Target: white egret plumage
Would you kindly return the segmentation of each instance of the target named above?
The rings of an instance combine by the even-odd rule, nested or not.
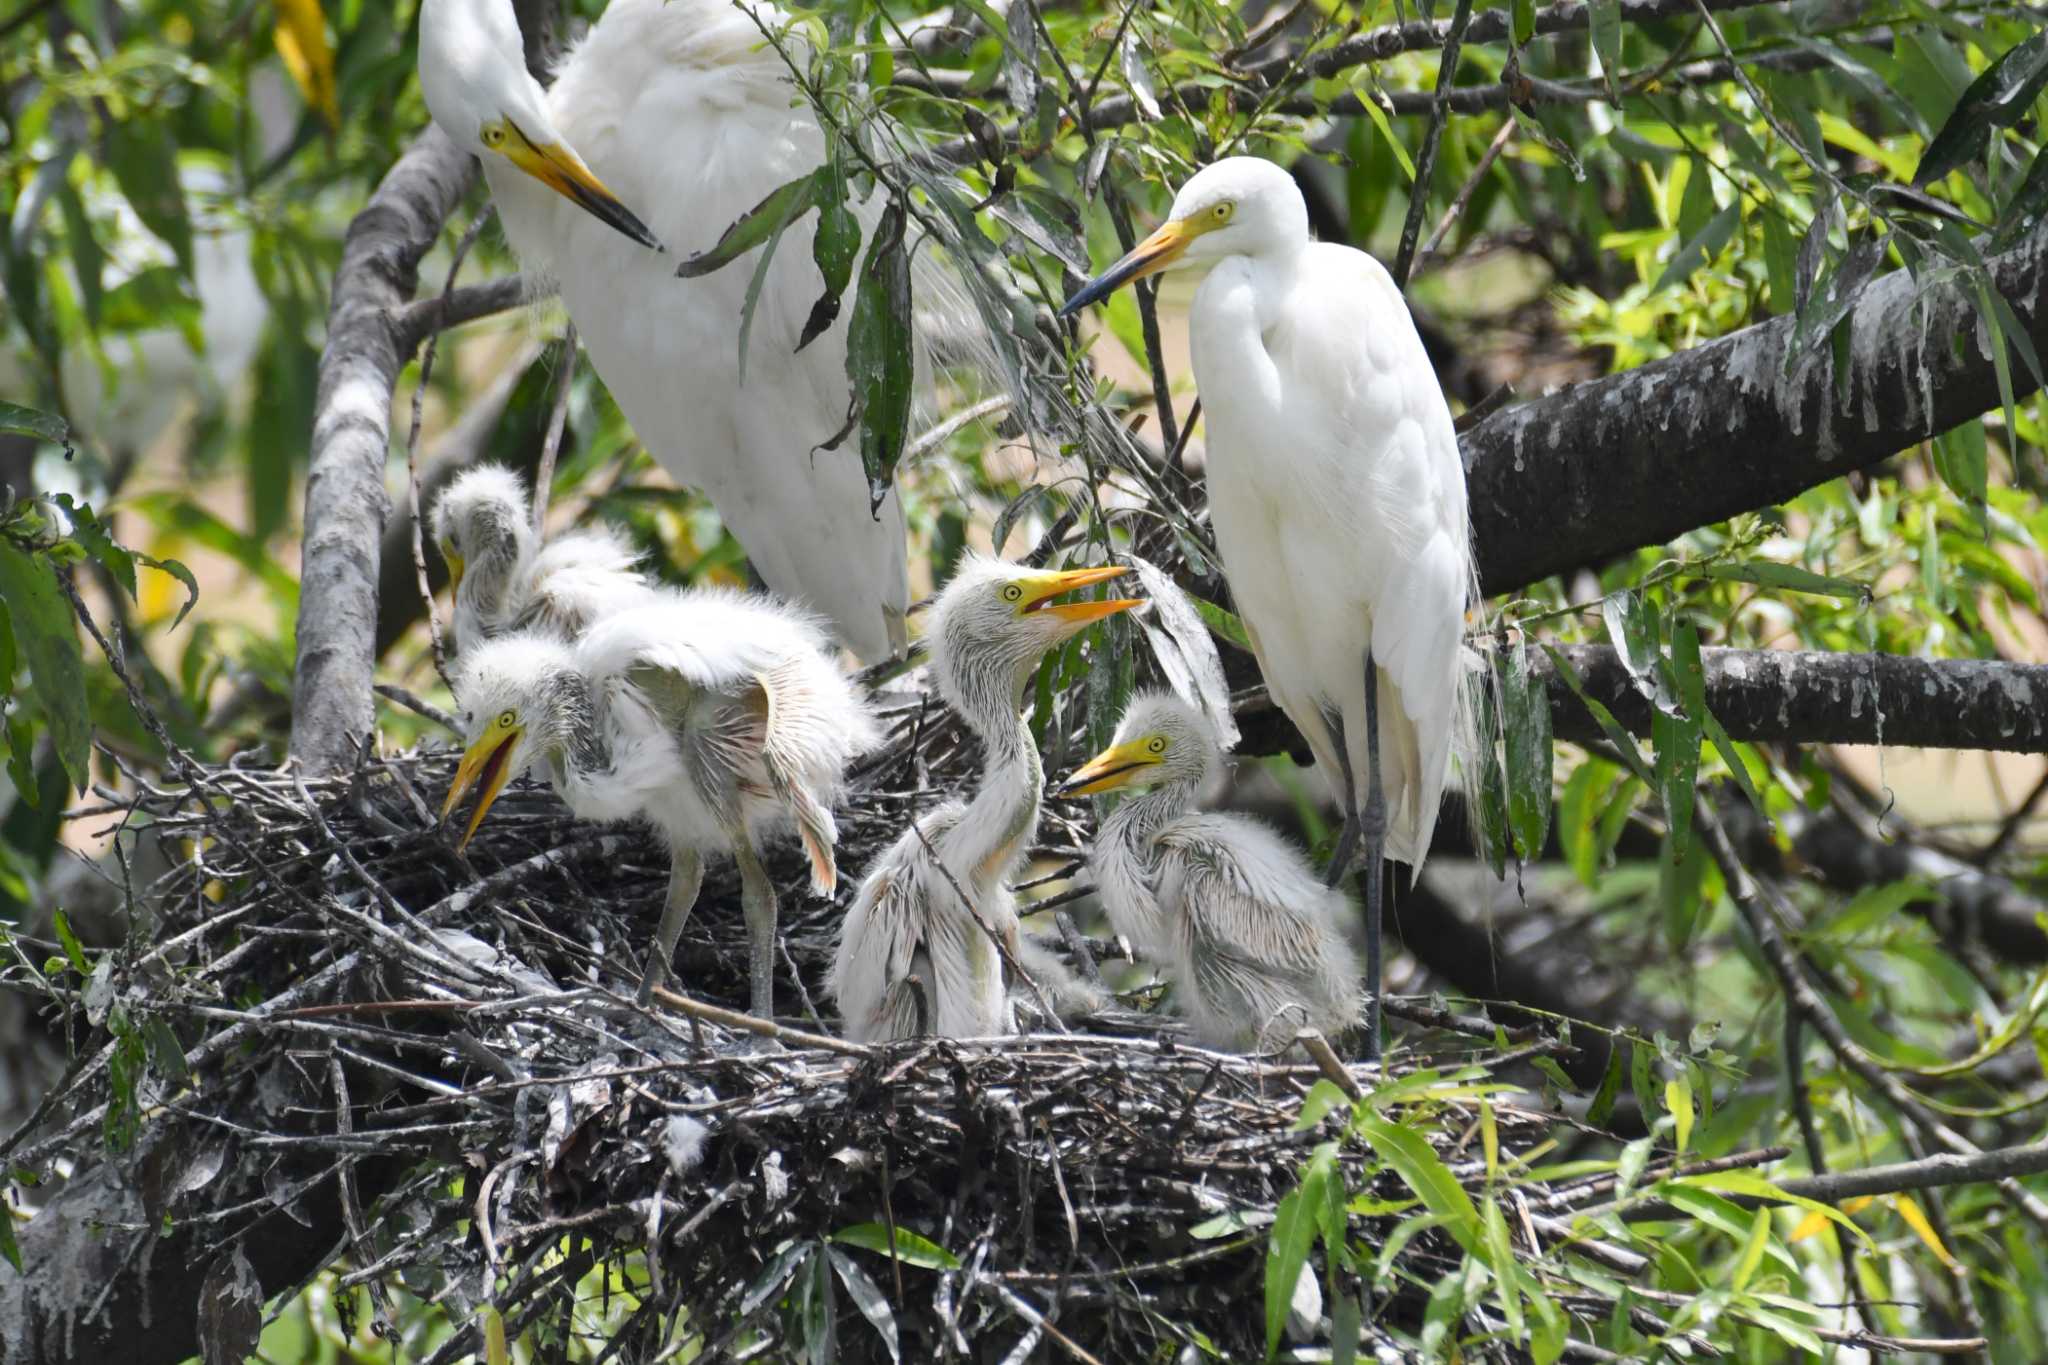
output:
[[[865,701],[833,661],[823,629],[809,617],[757,594],[696,590],[661,594],[651,604],[608,615],[571,644],[538,632],[501,636],[464,653],[454,683],[468,742],[442,812],[447,815],[473,787],[479,792],[465,844],[511,776],[538,766],[578,817],[601,821],[644,820],[668,842],[673,861],[665,908],[639,990],[642,1004],[668,970],[674,946],[699,893],[705,854],[730,854],[737,862],[749,939],[752,1010],[771,1018],[777,896],[759,853],[763,838],[793,824],[809,858],[813,891],[827,897],[836,889],[834,801],[848,762],[877,738]]]
[[[676,279],[675,258],[649,249],[662,239],[679,253],[702,251],[773,190],[816,169],[825,159],[824,137],[751,14],[779,27],[782,15],[766,4],[749,10],[722,0],[614,0],[562,62],[546,90],[527,73],[512,0],[425,0],[421,16],[418,72],[434,121],[458,144],[480,156],[506,235],[530,271],[554,278],[591,360],[640,438],[676,481],[705,491],[769,588],[822,613],[855,653],[872,660],[902,651],[908,594],[903,513],[893,491],[871,516],[867,480],[853,449],[817,450],[843,426],[848,408],[844,316],[799,352],[798,341],[821,286],[812,258],[813,214],[789,225],[759,286],[743,372],[736,343],[759,248],[701,279]]]
[[[450,635],[458,652],[510,631],[533,629],[571,641],[602,614],[651,603],[657,589],[638,569],[640,556],[622,535],[607,527],[567,532],[542,543],[533,528],[527,493],[517,474],[501,466],[479,465],[456,475],[436,501],[431,520],[438,549],[449,567],[454,609]]]
[[[1317,879],[1301,850],[1258,821],[1237,814],[1200,812],[1195,804],[1220,773],[1220,752],[1208,723],[1192,707],[1168,694],[1140,694],[1127,706],[1111,746],[1070,776],[1061,790],[1073,796],[1124,789],[1134,792],[1103,821],[1089,864],[1111,924],[1165,969],[1178,1007],[1199,1039],[1210,1046],[1234,1049],[1278,1046],[1305,1025],[1332,1033],[1357,1024],[1361,1005],[1357,963],[1341,935],[1338,917],[1349,909],[1348,897]]]
[[[1020,712],[1024,687],[1041,656],[1091,623],[1136,605],[1133,600],[1054,602],[1061,594],[1120,576],[1122,567],[1048,572],[969,555],[934,604],[928,634],[933,682],[944,701],[964,718],[984,746],[982,782],[970,803],[949,802],[929,812],[869,865],[844,925],[828,987],[839,1004],[847,1036],[859,1042],[933,1034],[951,1037],[986,1036],[1009,1031],[1001,955],[991,932],[1015,949],[1019,915],[1009,881],[1036,835],[1044,776],[1035,740]]]
[[[1173,266],[1207,266],[1189,314],[1192,364],[1206,422],[1208,491],[1217,550],[1272,698],[1303,734],[1347,814],[1331,877],[1341,876],[1360,837],[1366,845],[1367,973],[1374,993],[1368,1047],[1377,1054],[1382,852],[1420,872],[1454,754],[1472,751],[1473,694],[1461,649],[1464,613],[1476,590],[1464,473],[1449,409],[1400,292],[1373,257],[1343,245],[1312,242],[1302,195],[1283,169],[1262,159],[1235,156],[1206,167],[1180,188],[1166,223],[1066,303],[1068,314],[1131,280]]]

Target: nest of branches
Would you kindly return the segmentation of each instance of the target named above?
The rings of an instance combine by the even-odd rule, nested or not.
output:
[[[1193,1048],[1163,1015],[1129,1006],[1000,1042],[861,1047],[835,1039],[815,1003],[843,907],[808,897],[800,854],[775,851],[783,902],[780,1001],[805,1024],[748,1030],[744,925],[731,872],[713,870],[678,957],[679,998],[644,1012],[630,998],[666,883],[665,855],[644,831],[579,826],[544,786],[516,784],[463,853],[436,815],[454,760],[443,749],[363,760],[351,776],[308,783],[287,770],[173,764],[180,779],[97,809],[174,857],[171,872],[133,894],[131,941],[79,981],[43,983],[70,1021],[79,1062],[6,1154],[30,1172],[117,1162],[144,1191],[152,1226],[130,1230],[139,1244],[181,1227],[214,1263],[201,1322],[253,1332],[261,1299],[248,1272],[259,1222],[339,1208],[327,1259],[400,1337],[397,1291],[438,1302],[461,1331],[409,1359],[451,1360],[475,1352],[491,1318],[565,1353],[572,1337],[603,1336],[588,1356],[646,1361],[693,1337],[716,1359],[835,1350],[839,1359],[1026,1358],[1033,1342],[1083,1361],[1159,1356],[1202,1341],[1232,1359],[1264,1353],[1270,1223],[1318,1145],[1340,1136],[1350,1104],[1303,1126],[1303,1102],[1319,1081],[1355,1097],[1381,1079],[1311,1037],[1277,1056],[1245,1059]],[[942,791],[966,784],[976,755],[938,707],[905,694],[890,742],[857,774],[841,826],[845,864],[855,870]],[[1432,1069],[1478,1082],[1559,1043],[1513,1039],[1442,1012],[1415,1008],[1393,1074]],[[1555,1122],[1496,1097],[1484,1157],[1474,1105],[1447,1103],[1419,1130],[1457,1180],[1477,1189]],[[1392,1255],[1398,1294],[1364,1298],[1367,1341],[1421,1320],[1430,1285],[1460,1265],[1460,1247],[1440,1228],[1407,1237]],[[1415,1197],[1363,1142],[1336,1141],[1333,1172],[1387,1210],[1351,1219],[1360,1244],[1378,1246]],[[1324,1341],[1356,1319],[1360,1282],[1342,1267],[1287,1299],[1297,1336]],[[1595,1181],[1578,1194],[1523,1184],[1513,1237],[1554,1242],[1557,1212],[1602,1195]],[[1040,868],[1071,875],[1089,816],[1049,811]],[[1608,1270],[1640,1269],[1642,1258],[1609,1247]]]

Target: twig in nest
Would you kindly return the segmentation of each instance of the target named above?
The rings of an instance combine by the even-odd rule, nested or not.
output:
[[[875,1057],[874,1050],[864,1045],[821,1034],[787,1028],[774,1021],[690,999],[658,985],[653,992],[654,998],[669,1008],[687,1016],[765,1037],[796,1047],[827,1051],[863,1059]]]

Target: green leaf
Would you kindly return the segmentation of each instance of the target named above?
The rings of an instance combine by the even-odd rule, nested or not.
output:
[[[102,321],[104,255],[76,189],[67,179],[59,187],[56,196],[65,227],[66,245],[80,293],[80,300],[89,326],[96,330]]]
[[[162,559],[137,551],[130,551],[131,557],[149,567],[168,574],[179,581],[187,592],[187,597],[167,629],[175,630],[195,605],[200,595],[196,579],[191,570],[177,559]]]
[[[709,250],[686,257],[678,264],[675,274],[680,278],[696,278],[721,268],[753,248],[762,245],[812,206],[817,192],[817,176],[814,172],[780,186],[729,226]]]
[[[1377,87],[1365,68],[1360,68],[1352,83],[1353,89],[1363,109],[1400,165],[1409,182],[1413,183],[1416,176],[1414,163],[1404,144],[1393,131],[1386,109],[1381,104]]]
[[[902,202],[893,199],[883,212],[866,256],[848,332],[846,366],[860,416],[862,465],[869,482],[872,515],[892,490],[895,466],[904,448],[913,396],[915,343],[911,320],[911,271],[904,239],[906,212]]]
[[[1478,1254],[1480,1247],[1480,1216],[1462,1186],[1441,1161],[1426,1139],[1411,1129],[1367,1114],[1354,1121],[1354,1129],[1421,1199],[1430,1212],[1443,1219],[1445,1228],[1468,1254]]]
[[[1796,306],[1796,250],[1789,226],[1774,205],[1761,212],[1764,253],[1772,308],[1779,313],[1792,313]]]
[[[1509,1340],[1521,1341],[1525,1334],[1521,1298],[1515,1274],[1516,1261],[1512,1242],[1498,1202],[1490,1196],[1484,1200],[1482,1223],[1483,1240],[1487,1261],[1494,1274],[1498,1299],[1502,1309]]]
[[[29,666],[36,698],[42,704],[57,757],[73,787],[82,791],[89,782],[91,731],[82,655],[72,611],[57,582],[55,566],[44,556],[32,556],[0,539],[0,597],[9,611],[16,644]]]
[[[1772,1223],[1771,1211],[1766,1207],[1756,1209],[1747,1242],[1734,1268],[1731,1282],[1734,1289],[1739,1292],[1745,1289],[1760,1266],[1770,1242]]]
[[[1837,913],[1819,926],[1819,934],[1828,939],[1841,941],[1853,939],[1866,931],[1883,925],[1899,916],[1907,906],[1917,901],[1935,900],[1934,887],[1920,878],[1909,878],[1863,889]]]
[[[1526,44],[1533,38],[1535,30],[1535,9],[1534,0],[1512,0],[1512,22],[1513,44],[1518,48]]]
[[[1619,100],[1618,76],[1621,68],[1622,33],[1620,0],[1590,0],[1590,24],[1593,46],[1599,58],[1610,97]]]
[[[1912,179],[1915,186],[1923,186],[1974,159],[1983,151],[1993,127],[2010,127],[2020,122],[2048,79],[2048,28],[2013,46],[1970,84],[1924,152]]]
[[[842,296],[848,285],[861,243],[860,221],[845,202],[845,182],[827,166],[818,173],[827,184],[819,191],[821,202],[819,223],[813,238],[813,259],[823,280],[823,292],[813,305],[803,328],[796,349],[800,352],[831,326],[840,312]]]
[[[11,1183],[0,1183],[0,1257],[4,1257],[19,1275],[23,1269],[23,1260],[14,1229],[14,1219],[11,1195]]]
[[[901,1359],[899,1330],[890,1304],[878,1285],[856,1261],[838,1249],[827,1247],[831,1265],[859,1310],[882,1338],[892,1363]]]
[[[1657,709],[1666,711],[1675,705],[1675,698],[1664,684],[1660,669],[1659,634],[1655,618],[1642,596],[1631,590],[1620,590],[1606,595],[1602,602],[1602,616],[1609,639],[1637,691]]]
[[[1506,736],[1506,774],[1509,823],[1518,855],[1526,862],[1540,858],[1548,830],[1552,801],[1552,731],[1547,688],[1531,669],[1526,640],[1508,652],[1502,686]]]
[[[1767,587],[1866,603],[1870,600],[1871,592],[1867,585],[1843,578],[1823,575],[1793,566],[1772,561],[1743,561],[1739,562],[1718,562],[1694,566],[1689,570],[1700,577],[1718,580],[1747,582]]]
[[[1239,617],[1219,605],[1190,594],[1189,598],[1204,623],[1214,635],[1248,653],[1254,652],[1248,633]]]
[[[1587,693],[1581,676],[1565,655],[1546,641],[1543,646],[1554,667],[1594,719],[1604,735],[1626,762],[1634,775],[1647,785],[1654,787],[1654,777],[1643,758],[1634,738],[1614,717],[1611,711],[1600,701]]]
[[[1276,1351],[1308,1253],[1313,1244],[1328,1195],[1326,1185],[1334,1176],[1335,1145],[1326,1143],[1319,1145],[1304,1169],[1300,1183],[1280,1201],[1269,1237],[1265,1276],[1266,1359],[1272,1359]]]
[[[2014,191],[2004,207],[1994,245],[1998,249],[2008,248],[2033,229],[2048,213],[2048,146],[2044,146],[2035,156],[2020,186]]]
[[[64,511],[71,524],[71,538],[107,570],[133,601],[137,593],[134,555],[113,540],[112,535],[89,506],[77,503],[67,494],[57,494],[54,500]]]
[[[1666,1109],[1673,1115],[1678,1151],[1683,1152],[1688,1149],[1695,1115],[1691,1083],[1687,1076],[1682,1073],[1667,1081],[1665,1089]]]
[[[956,1256],[928,1239],[898,1224],[894,1236],[894,1258],[903,1264],[930,1270],[958,1270],[961,1264]],[[831,1240],[836,1243],[889,1255],[891,1250],[890,1230],[882,1223],[870,1222],[849,1226],[833,1234]]]
[[[66,958],[74,970],[81,976],[90,976],[90,967],[80,942],[71,926],[66,912],[60,907],[53,912],[53,926]]]
[[[1695,271],[1710,265],[1727,245],[1740,222],[1741,203],[1740,198],[1712,216],[1700,229],[1681,245],[1653,286],[1653,293],[1686,281]]]
[[[1618,1098],[1623,1075],[1623,1046],[1620,1040],[1614,1040],[1610,1046],[1609,1061],[1601,1082],[1589,1105],[1586,1116],[1586,1123],[1595,1128],[1603,1127],[1611,1116]]]
[[[173,250],[180,272],[189,280],[193,274],[193,235],[177,170],[177,146],[163,120],[131,116],[105,123],[104,162],[142,223]]]
[[[55,444],[63,445],[68,456],[71,451],[68,425],[61,416],[5,401],[0,401],[0,434],[16,434]],[[15,490],[19,494],[25,494],[27,490]]]

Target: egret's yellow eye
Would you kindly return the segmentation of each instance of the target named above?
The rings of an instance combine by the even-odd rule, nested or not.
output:
[[[1003,600],[1014,603],[1022,600],[1023,592],[1021,586],[1013,583],[1005,586],[1002,591]]]
[[[1229,220],[1234,211],[1234,201],[1224,201],[1216,204],[1210,211],[1211,218],[1216,224],[1221,224]]]
[[[1155,755],[1163,754],[1167,747],[1167,740],[1163,737],[1154,736],[1147,744],[1148,751]]]
[[[507,136],[507,131],[502,123],[494,122],[484,126],[481,131],[481,139],[487,148],[497,149],[505,143]]]
[[[517,713],[512,710],[506,710],[497,717],[497,726],[502,729],[509,729],[515,726],[517,722]]]

